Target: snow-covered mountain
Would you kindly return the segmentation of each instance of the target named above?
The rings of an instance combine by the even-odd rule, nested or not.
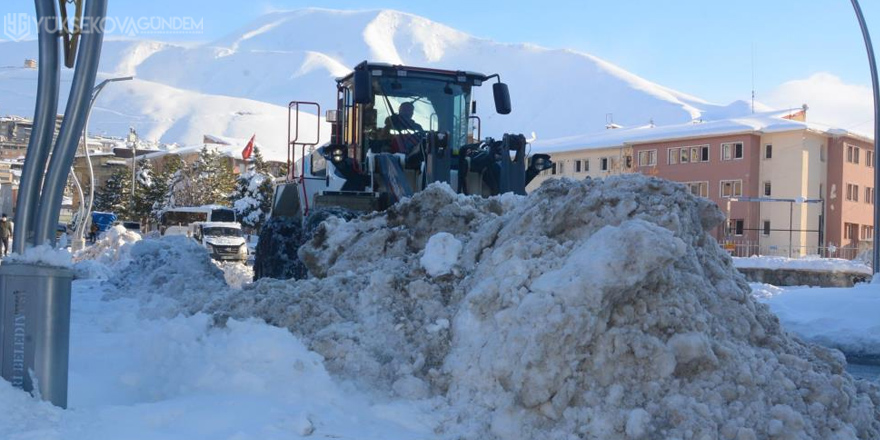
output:
[[[363,60],[500,74],[510,86],[514,111],[505,117],[492,112],[490,87],[476,92],[485,135],[507,132],[536,133],[542,140],[600,131],[612,114],[614,122],[623,126],[678,123],[701,117],[726,117],[746,111],[741,105],[719,106],[651,82],[593,56],[569,50],[543,48],[528,44],[506,44],[478,38],[421,17],[396,11],[341,11],[318,9],[269,13],[217,41],[199,45],[181,45],[141,40],[110,40],[103,49],[101,71],[103,76],[136,75],[137,80],[110,86],[99,101],[90,126],[94,132],[122,133],[132,124],[145,136],[167,142],[196,143],[207,133],[247,139],[255,132],[262,145],[284,149],[287,127],[286,105],[292,98],[320,102],[326,109],[336,97],[333,80]],[[37,71],[13,67],[0,69],[0,113],[32,115]],[[20,66],[25,58],[36,58],[36,42],[0,42],[0,66]]]

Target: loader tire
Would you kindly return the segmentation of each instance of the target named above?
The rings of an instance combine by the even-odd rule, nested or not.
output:
[[[332,217],[337,217],[347,221],[356,218],[359,214],[346,208],[336,207],[322,207],[312,210],[308,215],[304,224],[304,234],[305,238],[303,242],[304,243],[312,238],[319,225],[324,221]]]
[[[319,225],[325,220],[331,217],[338,217],[347,221],[355,218],[359,214],[344,208],[332,207],[316,208],[311,212],[303,224],[298,218],[286,217],[276,217],[270,219],[261,231],[257,245],[254,266],[254,280],[261,278],[290,279],[302,279],[308,277],[308,271],[299,258],[298,251],[302,245],[311,239]]]
[[[272,217],[263,227],[259,236],[254,264],[254,281],[263,278],[286,279],[301,279],[306,277],[307,271],[297,255],[298,248],[305,242],[302,224],[299,218],[287,217]]]

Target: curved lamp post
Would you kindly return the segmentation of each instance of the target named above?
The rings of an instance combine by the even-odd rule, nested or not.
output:
[[[94,172],[87,143],[88,129],[91,113],[98,97],[105,87],[112,82],[128,81],[135,78],[132,76],[126,76],[106,79],[93,88],[87,112],[82,135],[82,141],[85,152],[90,181],[89,190],[88,204],[84,214],[78,223],[73,242],[74,249],[81,249],[84,245],[84,238],[85,228],[89,220],[93,206],[95,187],[95,183]],[[81,206],[85,200],[81,197]]]
[[[878,76],[877,67],[872,44],[867,26],[861,9],[858,0],[851,0],[854,9],[858,19],[863,36],[868,56],[871,72],[873,93],[874,111],[874,188],[874,223],[873,246],[873,274],[880,273],[880,196],[877,191],[880,186],[880,156],[878,153],[878,142],[880,142],[880,85],[878,85]]]

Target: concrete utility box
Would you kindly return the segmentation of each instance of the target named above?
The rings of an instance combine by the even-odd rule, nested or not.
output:
[[[15,386],[31,392],[61,408],[67,408],[68,374],[72,271],[64,268],[25,264],[8,263],[0,265],[0,375]]]

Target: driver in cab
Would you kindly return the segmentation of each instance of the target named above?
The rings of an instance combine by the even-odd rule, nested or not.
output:
[[[398,113],[386,118],[385,122],[384,133],[393,140],[391,147],[393,153],[407,153],[418,145],[420,137],[418,134],[424,132],[424,128],[413,119],[414,111],[414,106],[412,102],[402,102],[399,107]]]

